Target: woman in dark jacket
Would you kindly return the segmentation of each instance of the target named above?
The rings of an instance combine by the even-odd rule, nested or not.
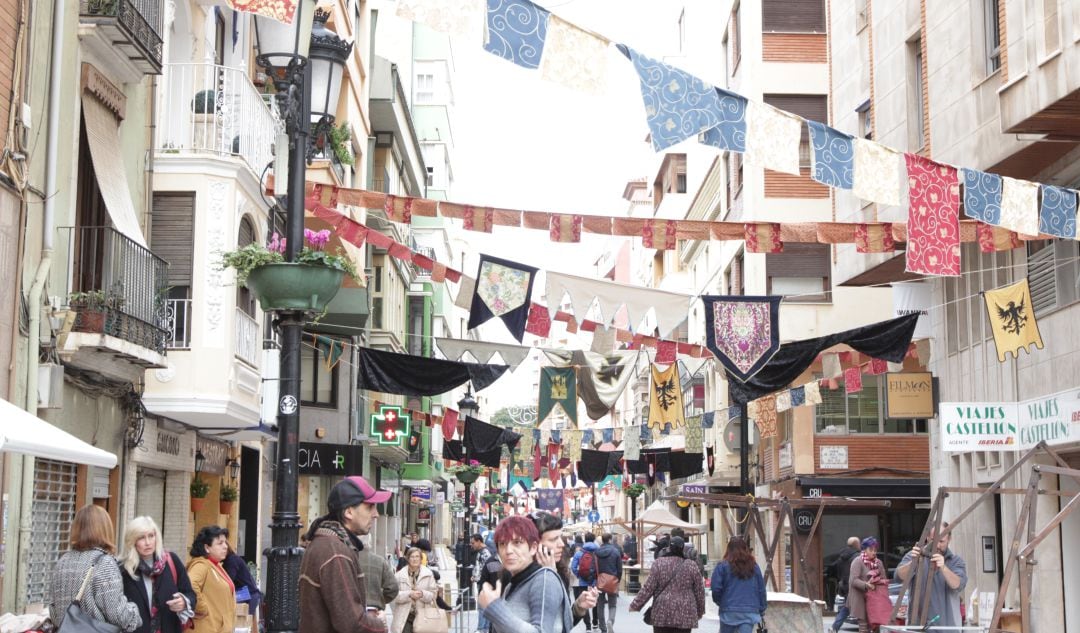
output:
[[[680,537],[672,537],[668,544],[668,552],[653,563],[647,581],[628,608],[632,612],[638,611],[652,598],[651,616],[654,633],[685,633],[697,627],[705,612],[704,584],[697,563],[684,557],[684,540]]]
[[[746,541],[738,536],[730,539],[724,559],[714,570],[710,582],[713,601],[719,608],[721,627],[721,633],[750,633],[762,620],[767,605],[765,588],[763,576]]]
[[[182,561],[175,553],[164,551],[159,528],[151,517],[143,516],[132,519],[126,526],[123,545],[119,558],[124,593],[127,599],[138,607],[142,623],[135,633],[179,633],[194,615],[195,594]]]
[[[262,593],[252,576],[245,560],[237,554],[230,545],[227,556],[222,563],[222,567],[233,581],[237,594],[237,603],[247,603],[249,615],[256,616],[263,597]]]

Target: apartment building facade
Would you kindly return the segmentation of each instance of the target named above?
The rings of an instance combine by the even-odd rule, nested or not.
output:
[[[987,0],[946,6],[931,2],[861,2],[856,10],[833,14],[833,57],[848,60],[845,78],[834,72],[833,90],[844,100],[868,99],[869,129],[884,144],[949,164],[1072,189],[1078,185],[1075,101],[1080,81],[1080,9],[1072,3]],[[941,402],[1015,405],[1046,400],[1060,407],[1067,426],[1075,384],[1077,351],[1070,325],[1077,318],[1077,241],[1027,239],[1016,248],[983,253],[977,244],[962,244],[960,276],[926,279],[932,348],[930,367],[940,384]],[[1080,532],[1080,517],[1069,516],[1036,551],[1031,630],[1080,631],[1080,607],[1065,598],[1080,588],[1080,554],[1074,545]],[[1001,495],[956,526],[951,547],[967,559],[969,576],[965,600],[974,592],[997,592],[1022,503],[1019,496]],[[981,293],[1027,278],[1032,290],[1033,310],[1047,347],[998,362]],[[930,426],[932,490],[942,486],[986,487],[1020,459],[1021,451],[945,451],[947,432],[944,406]],[[903,255],[876,259],[842,257],[838,266],[845,284],[902,281]],[[1039,499],[1035,523],[1043,527],[1069,498]],[[1050,436],[1049,443],[1074,469],[1080,462],[1076,443]],[[975,499],[973,494],[950,495],[945,505],[945,521],[957,516]],[[1069,478],[1043,475],[1039,486],[1074,494],[1078,488]],[[1006,610],[1018,610],[1021,597],[1014,582],[1006,591]],[[906,219],[906,209],[871,209],[884,219]],[[1026,486],[1032,472],[1022,467],[1005,486]],[[838,214],[854,216],[867,212],[851,204],[838,206]],[[856,72],[863,77],[860,96],[850,83]],[[855,112],[844,115],[853,125]]]

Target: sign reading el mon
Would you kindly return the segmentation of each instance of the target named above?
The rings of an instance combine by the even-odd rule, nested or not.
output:
[[[886,378],[886,417],[892,419],[927,419],[935,417],[933,378],[930,372],[906,372],[904,373],[887,373]]]
[[[1080,388],[1018,402],[994,403],[941,403],[940,420],[942,435],[942,450],[952,452],[999,450],[1026,450],[1044,441],[1051,445],[1080,441]]]

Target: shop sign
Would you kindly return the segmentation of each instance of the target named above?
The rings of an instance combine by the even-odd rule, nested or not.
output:
[[[790,442],[787,442],[780,446],[778,453],[779,468],[792,468],[792,447]]]
[[[794,528],[801,534],[809,534],[813,526],[816,516],[816,511],[805,509],[794,509],[793,514]]]
[[[886,417],[892,419],[929,419],[935,417],[934,398],[934,382],[931,372],[905,372],[903,373],[887,373],[886,378]]]
[[[707,494],[707,484],[683,484],[681,487],[681,494]]]
[[[428,508],[420,508],[417,513],[417,521],[431,521],[431,510]]]
[[[819,467],[822,469],[832,469],[845,470],[849,468],[848,463],[848,447],[845,445],[821,445],[819,448]]]
[[[312,442],[300,442],[298,456],[298,466],[299,474],[306,475],[318,475],[345,476],[362,474],[363,447],[359,445],[347,445]]]
[[[382,405],[377,413],[372,413],[370,417],[370,437],[378,437],[378,445],[404,447],[411,432],[411,416],[398,406]]]
[[[230,457],[229,452],[229,444],[199,436],[196,443],[197,450],[202,452],[205,459],[202,470],[203,474],[224,475],[227,461]]]
[[[1080,441],[1080,388],[1018,402],[978,403],[942,403],[940,418],[943,451],[950,452],[984,451],[989,450],[1017,451],[1030,449],[1044,440],[1049,446]]]
[[[431,502],[432,490],[430,485],[414,485],[411,489],[411,501],[414,503],[420,503],[427,504]]]

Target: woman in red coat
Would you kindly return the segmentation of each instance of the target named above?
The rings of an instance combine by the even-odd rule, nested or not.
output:
[[[886,622],[891,612],[891,602],[888,595],[888,584],[887,573],[884,563],[877,558],[878,542],[875,537],[866,537],[861,544],[862,552],[852,560],[849,579],[849,606],[852,616],[858,619],[860,633],[866,633]]]

